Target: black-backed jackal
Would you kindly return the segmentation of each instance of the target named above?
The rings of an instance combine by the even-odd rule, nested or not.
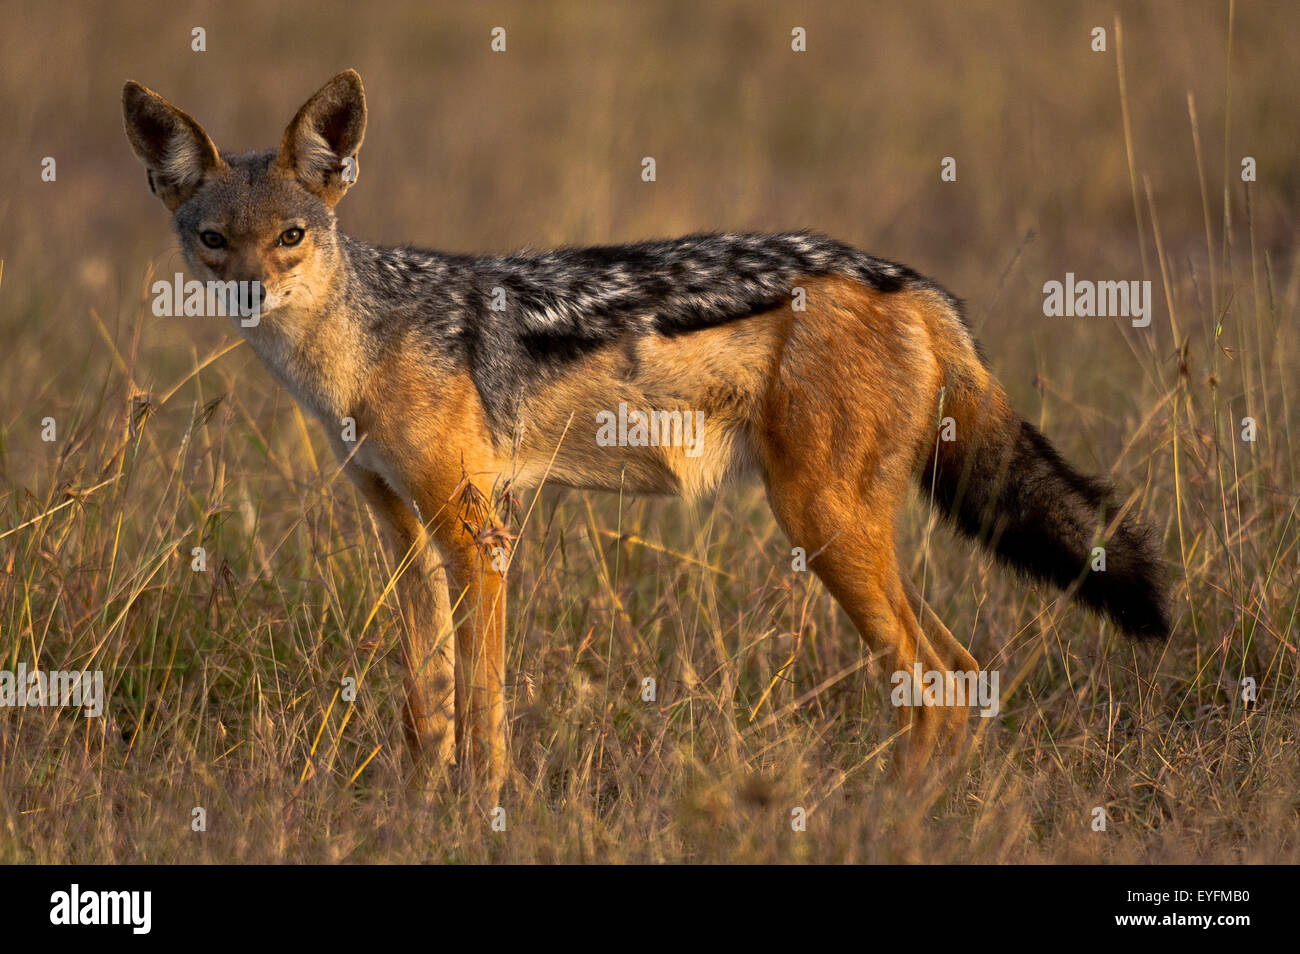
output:
[[[351,70],[332,79],[297,112],[276,150],[222,155],[196,121],[149,90],[129,82],[123,93],[126,132],[154,191],[170,209],[187,265],[200,280],[251,282],[260,320],[235,324],[277,379],[323,422],[350,477],[389,530],[399,560],[408,737],[434,763],[456,762],[495,791],[508,762],[503,706],[506,538],[499,528],[493,489],[534,487],[544,480],[581,488],[698,495],[733,475],[756,474],[765,484],[773,513],[792,543],[814,555],[810,564],[890,671],[976,671],[976,661],[919,599],[895,552],[896,523],[913,482],[965,533],[1029,576],[1061,586],[1136,637],[1165,637],[1169,630],[1162,565],[1153,539],[1131,516],[1117,512],[1104,483],[1076,473],[1035,428],[1018,417],[982,361],[955,298],[914,271],[811,233],[695,235],[675,240],[500,257],[475,257],[368,245],[338,232],[333,209],[355,179],[366,115],[361,79]],[[904,772],[917,773],[939,740],[965,722],[966,708],[901,707]],[[649,418],[690,439],[610,440],[610,416],[629,408]],[[935,440],[939,395],[956,439]],[[1106,545],[1106,572],[1089,572],[1089,555],[1098,539]],[[340,437],[345,418],[355,420],[356,442]]]

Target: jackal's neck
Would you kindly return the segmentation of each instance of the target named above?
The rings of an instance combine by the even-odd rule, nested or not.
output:
[[[370,374],[373,353],[368,326],[351,271],[351,260],[342,244],[334,255],[315,270],[315,280],[299,289],[297,297],[263,315],[255,326],[238,329],[268,369],[297,400],[328,424],[356,414]]]

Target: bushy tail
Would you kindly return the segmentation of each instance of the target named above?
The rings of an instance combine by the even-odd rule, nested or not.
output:
[[[931,445],[918,472],[923,489],[963,533],[990,548],[1004,562],[1031,577],[1066,589],[1074,585],[1073,598],[1111,618],[1125,633],[1137,638],[1164,639],[1170,633],[1164,568],[1153,533],[1127,514],[1113,527],[1116,510],[1108,483],[1076,472],[1038,430],[1013,412],[1003,391],[979,363],[971,347],[967,366],[949,374],[942,415],[953,418],[956,440]],[[1093,570],[1093,546],[1104,546],[1105,570]]]

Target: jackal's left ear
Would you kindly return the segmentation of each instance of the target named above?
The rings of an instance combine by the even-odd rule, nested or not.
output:
[[[309,99],[298,112],[284,133],[277,161],[280,167],[294,176],[302,186],[318,195],[332,207],[356,180],[358,169],[356,155],[362,143],[366,120],[366,106],[361,78],[355,70],[349,69],[337,75]]]

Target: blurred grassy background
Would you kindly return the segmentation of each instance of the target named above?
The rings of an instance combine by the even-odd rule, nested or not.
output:
[[[0,663],[106,669],[114,719],[94,728],[65,714],[0,712],[0,860],[487,860],[1296,860],[1297,491],[1291,386],[1295,380],[1297,137],[1300,8],[1290,2],[1237,4],[1229,63],[1227,3],[399,3],[23,4],[0,5],[0,331],[7,342],[0,403]],[[120,85],[133,77],[195,115],[223,150],[271,147],[304,98],[346,66],[362,72],[370,111],[359,184],[338,208],[343,230],[369,240],[471,252],[620,241],[699,230],[814,228],[932,275],[963,298],[993,366],[1020,409],[1084,468],[1112,474],[1166,537],[1179,629],[1167,653],[1135,653],[1093,618],[1011,579],[937,529],[923,557],[927,525],[918,511],[903,528],[936,609],[1013,688],[965,773],[921,799],[899,798],[878,772],[890,721],[873,676],[852,670],[861,653],[854,634],[815,582],[792,572],[757,487],[734,488],[699,506],[545,492],[514,566],[511,670],[516,760],[511,837],[492,842],[452,795],[417,810],[391,795],[401,774],[394,621],[380,604],[389,572],[368,517],[334,475],[326,445],[223,322],[155,319],[146,307],[146,276],[183,270],[168,223],[121,131]],[[1068,272],[1087,279],[1152,279],[1156,306],[1147,330],[1116,319],[1044,319],[1041,285]],[[333,698],[341,673],[371,670],[374,688],[348,708]],[[1249,673],[1265,686],[1261,708],[1242,710],[1234,680]],[[1120,17],[1133,167],[1129,163],[1117,71]],[[189,808],[204,804],[215,819],[207,838],[189,833]],[[817,807],[802,838],[788,831],[793,804]],[[187,553],[200,540],[210,551],[208,571],[190,573]],[[658,706],[638,701],[643,676],[661,679]],[[1111,832],[1089,830],[1093,805],[1109,806]],[[1236,439],[1243,415],[1261,422],[1255,445]],[[1258,182],[1240,182],[1241,157],[1257,159]],[[507,53],[489,51],[493,26],[507,28]],[[942,157],[957,158],[957,182],[939,180]],[[807,53],[790,51],[793,26],[807,29]],[[57,419],[59,441],[40,442],[44,417]],[[657,159],[657,182],[641,181],[641,157]],[[193,27],[206,28],[207,53],[189,49]],[[1106,28],[1108,52],[1091,51],[1093,27]],[[44,156],[57,159],[57,182],[40,180]],[[1188,97],[1199,122],[1199,167]]]

